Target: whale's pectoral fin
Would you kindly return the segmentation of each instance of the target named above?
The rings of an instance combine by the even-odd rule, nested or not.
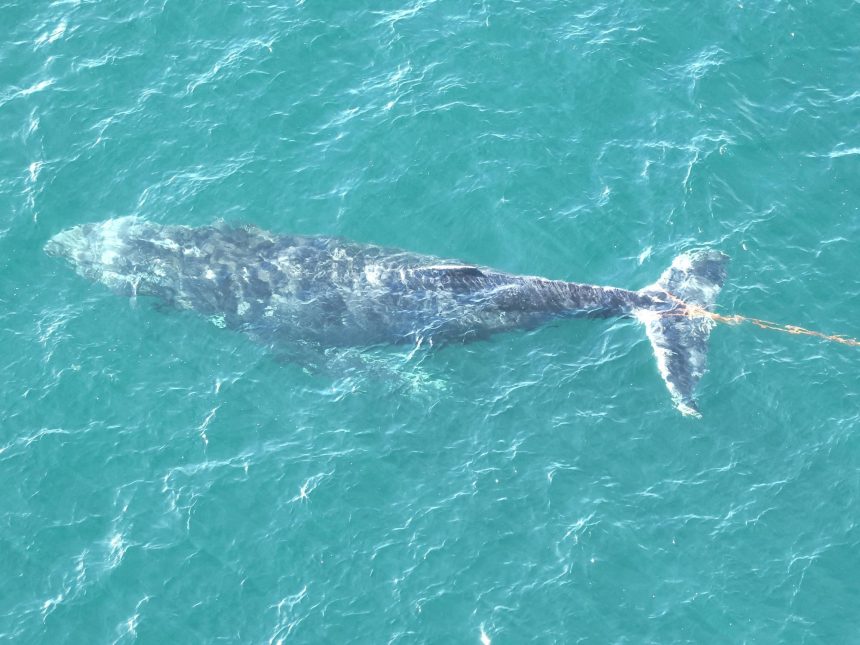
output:
[[[687,253],[677,257],[656,283],[642,291],[665,300],[669,308],[662,310],[649,309],[636,311],[637,316],[644,324],[655,355],[660,373],[678,409],[684,414],[700,416],[694,396],[695,389],[706,369],[709,336],[715,322],[703,312],[710,311],[725,280],[728,257],[718,251],[706,250]]]

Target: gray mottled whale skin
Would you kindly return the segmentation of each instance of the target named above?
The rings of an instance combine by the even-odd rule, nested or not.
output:
[[[724,280],[726,256],[716,251],[699,251],[679,256],[655,285],[636,291],[509,274],[482,267],[335,238],[276,235],[256,228],[219,225],[202,227],[164,226],[129,217],[71,228],[54,236],[45,246],[47,253],[68,259],[82,276],[105,284],[115,292],[128,296],[153,296],[176,308],[193,310],[211,318],[217,325],[243,331],[268,342],[311,343],[324,347],[377,345],[382,343],[443,344],[481,339],[509,330],[533,328],[549,320],[564,317],[598,318],[633,315],[644,323],[662,375],[678,408],[684,413],[698,414],[692,392],[704,372],[708,337],[712,323],[707,318],[685,316],[687,304],[710,308]]]

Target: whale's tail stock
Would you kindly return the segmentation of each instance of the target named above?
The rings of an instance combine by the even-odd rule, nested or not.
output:
[[[636,310],[636,316],[644,325],[655,354],[659,371],[679,411],[687,415],[700,416],[693,393],[706,368],[709,335],[715,323],[713,318],[708,316],[725,281],[728,256],[715,250],[699,250],[685,253],[676,257],[669,268],[665,270],[656,283],[645,288],[641,292],[665,303],[666,307],[641,309]]]

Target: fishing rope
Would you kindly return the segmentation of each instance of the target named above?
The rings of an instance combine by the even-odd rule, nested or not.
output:
[[[716,323],[722,323],[735,326],[745,323],[751,324],[762,329],[777,331],[795,335],[805,335],[854,347],[860,347],[860,342],[856,339],[837,334],[828,334],[804,328],[796,325],[782,324],[762,319],[735,314],[730,316],[726,316],[712,312],[700,306],[687,303],[670,293],[668,295],[676,302],[684,308],[682,312],[678,313],[669,312],[662,315],[681,316],[694,318],[699,317],[707,318]]]

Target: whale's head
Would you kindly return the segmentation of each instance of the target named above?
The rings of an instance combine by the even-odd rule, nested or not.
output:
[[[44,250],[49,255],[65,259],[73,266],[78,274],[91,280],[103,283],[119,293],[130,295],[149,291],[155,276],[152,271],[158,264],[152,253],[152,240],[157,239],[159,227],[135,217],[125,217],[101,222],[84,224],[64,230],[52,237],[45,245]]]

